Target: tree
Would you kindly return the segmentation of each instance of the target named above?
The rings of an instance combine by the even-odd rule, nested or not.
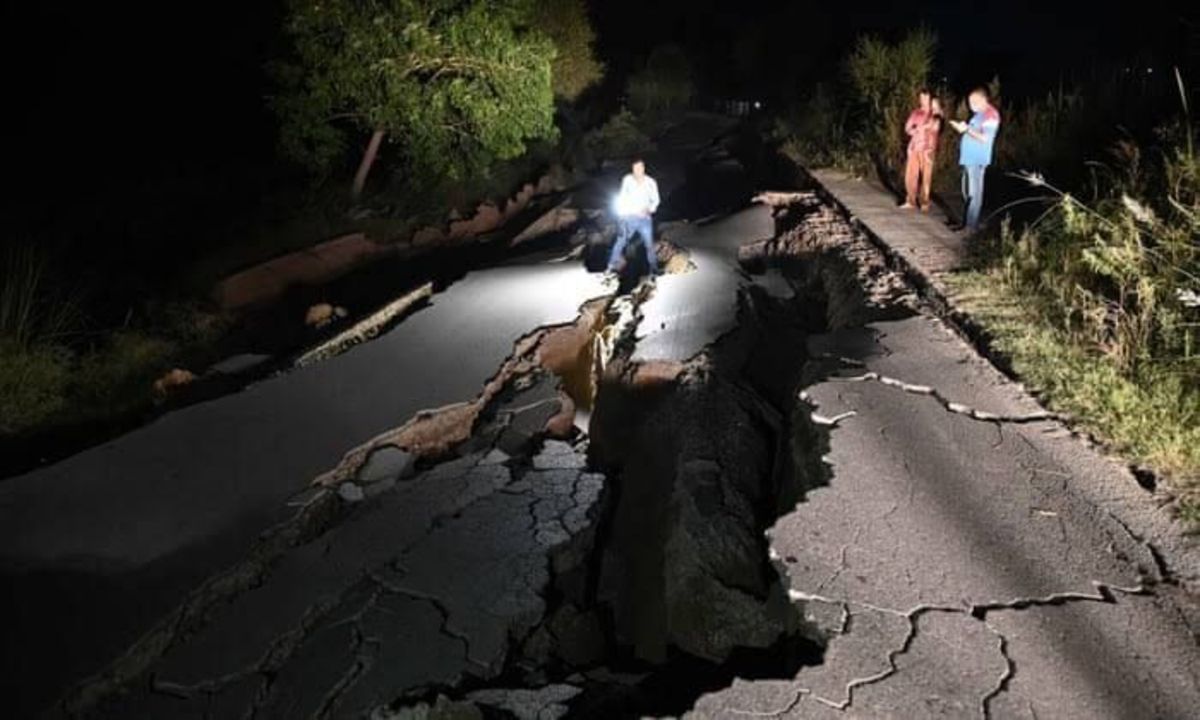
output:
[[[354,178],[353,193],[360,195],[383,139],[389,138],[398,145],[410,171],[457,178],[484,168],[492,161],[520,156],[529,140],[554,137],[551,65],[555,52],[550,40],[528,28],[532,4],[521,0],[289,0],[285,31],[293,46],[293,56],[277,66],[282,91],[272,102],[281,122],[281,144],[286,155],[322,171],[343,155],[349,143],[369,136]]]
[[[639,114],[653,113],[687,106],[691,101],[694,91],[691,66],[685,53],[677,45],[661,45],[652,50],[644,68],[629,79],[628,92],[630,103]]]
[[[555,96],[568,102],[576,100],[584,91],[603,77],[605,67],[596,58],[594,52],[595,33],[588,16],[586,4],[581,0],[544,0],[538,3],[533,19],[533,26],[546,35],[555,45],[557,52],[552,65],[553,88]]]

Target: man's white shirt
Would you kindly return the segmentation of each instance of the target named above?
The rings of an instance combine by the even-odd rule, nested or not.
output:
[[[657,184],[655,180],[646,174],[640,183],[631,172],[623,178],[620,190],[615,205],[617,214],[623,217],[640,215],[644,213],[654,213],[661,202]]]

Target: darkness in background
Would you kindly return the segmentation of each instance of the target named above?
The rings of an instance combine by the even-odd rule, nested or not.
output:
[[[999,75],[1008,96],[1018,97],[1047,90],[1078,75],[1138,56],[1162,72],[1176,62],[1187,66],[1189,42],[1195,63],[1196,10],[1158,0],[1148,0],[1111,9],[1095,4],[1078,6],[1028,0],[982,1],[974,0],[938,0],[920,3],[882,2],[877,0],[770,2],[764,0],[668,2],[649,3],[638,0],[606,0],[595,9],[605,54],[619,70],[637,66],[654,45],[669,42],[683,46],[698,67],[705,91],[716,94],[745,96],[757,93],[778,101],[816,81],[842,72],[842,62],[857,36],[868,32],[893,41],[912,28],[924,25],[935,31],[939,39],[939,66],[952,89],[960,90]],[[755,67],[744,69],[738,66],[738,46],[757,48]]]
[[[4,7],[0,35],[3,46],[9,131],[4,134],[4,161],[10,184],[0,197],[6,206],[4,239],[25,238],[53,247],[73,282],[105,294],[134,298],[170,288],[173,269],[197,256],[230,215],[245,211],[276,176],[274,124],[263,102],[269,87],[263,65],[278,50],[278,2],[180,4],[131,0],[118,3],[9,3]]]
[[[281,51],[282,0],[180,4],[131,0],[120,3],[6,3],[0,27],[6,73],[4,163],[10,186],[0,197],[5,206],[3,240],[21,236],[62,249],[74,281],[115,296],[114,305],[172,289],[178,271],[213,244],[238,242],[221,234],[231,217],[250,215],[263,195],[302,180],[275,158],[275,125],[263,101],[271,86],[263,64]],[[762,0],[596,0],[591,6],[614,87],[659,43],[676,42],[692,56],[703,96],[762,96],[777,105],[797,96],[814,81],[836,74],[855,36],[868,31],[892,38],[923,22],[939,33],[940,65],[952,88],[959,90],[999,73],[1007,99],[1056,87],[1060,79],[1121,57],[1142,56],[1162,71],[1191,51],[1195,63],[1195,26],[1183,22],[1185,12],[1152,0],[1114,12],[1095,4],[1068,10],[1029,0],[979,2],[947,0],[915,4],[880,2],[766,2]]]

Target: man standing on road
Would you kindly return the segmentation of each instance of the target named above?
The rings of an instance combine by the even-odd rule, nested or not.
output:
[[[954,121],[950,124],[962,135],[960,150],[960,165],[963,169],[962,187],[965,204],[964,228],[971,233],[978,229],[982,209],[985,171],[992,160],[993,146],[1000,123],[1000,113],[990,102],[987,89],[977,88],[970,93],[968,101],[973,114],[968,122]]]
[[[619,230],[618,237],[611,251],[607,267],[608,273],[615,275],[621,269],[625,247],[633,234],[639,234],[646,251],[648,264],[652,275],[657,274],[657,259],[654,246],[652,216],[660,204],[660,197],[656,181],[646,174],[644,161],[635,158],[630,173],[624,176],[614,207],[619,220]]]

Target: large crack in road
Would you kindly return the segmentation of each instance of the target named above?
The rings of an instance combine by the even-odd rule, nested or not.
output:
[[[264,535],[244,559],[208,580],[103,673],[75,688],[56,709],[63,716],[108,718],[504,718],[873,716],[1006,717],[1083,708],[1117,716],[1145,701],[1152,717],[1181,717],[1197,651],[1186,647],[1186,616],[1164,627],[1159,614],[1177,609],[1149,547],[1072,504],[1066,484],[1029,485],[1015,501],[1020,518],[1003,501],[974,497],[972,462],[1007,464],[1053,474],[1033,434],[1055,418],[1017,398],[997,402],[978,375],[961,378],[965,355],[953,350],[912,366],[913,347],[951,345],[922,313],[915,293],[859,231],[812,193],[768,194],[713,221],[670,225],[662,252],[679,273],[584,301],[575,320],[529,329],[474,397],[419,414],[356,447],[293,499],[294,515]],[[1079,653],[1112,643],[1061,637],[1115,608],[1180,668],[1150,689],[1158,701],[1107,697]],[[690,193],[742,196],[748,173],[735,136],[712,144],[688,172]],[[1058,521],[1062,546],[1042,547],[1040,535],[1000,556],[995,548],[1046,519]],[[1010,568],[1009,563],[1044,563],[1054,553],[1068,558],[1064,567]],[[1033,449],[1015,452],[1013,434]],[[939,450],[958,444],[953,460]]]

